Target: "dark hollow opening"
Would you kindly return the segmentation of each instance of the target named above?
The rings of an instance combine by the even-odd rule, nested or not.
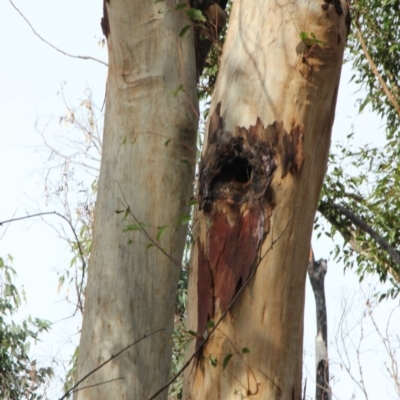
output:
[[[218,181],[222,183],[236,182],[241,183],[246,183],[250,181],[251,177],[252,168],[247,159],[240,157],[235,157],[234,159],[227,163],[222,167],[218,176]]]

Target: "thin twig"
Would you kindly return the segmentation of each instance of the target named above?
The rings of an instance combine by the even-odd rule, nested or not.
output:
[[[163,249],[156,240],[153,239],[153,238],[147,231],[132,211],[130,207],[120,185],[118,181],[116,181],[119,187],[123,201],[124,199],[126,209],[133,218],[136,223],[140,226],[140,231],[150,240],[151,244],[155,246],[158,249],[174,264],[180,269],[184,268],[183,267],[182,264],[178,261],[170,254]]]
[[[372,71],[378,80],[384,92],[388,99],[395,109],[400,118],[400,106],[393,95],[391,91],[384,80],[379,72],[377,67],[369,53],[365,42],[362,35],[360,27],[358,22],[356,21],[355,26],[356,24],[357,36],[358,38],[365,56],[370,66]]]
[[[102,64],[106,66],[108,66],[109,65],[105,62],[101,60],[94,57],[88,56],[73,55],[62,50],[55,46],[51,43],[45,39],[37,32],[29,21],[24,15],[16,6],[13,2],[12,0],[9,0],[12,6],[20,15],[25,21],[28,25],[32,31],[39,39],[52,48],[58,52],[66,56],[73,58],[85,60],[92,60]]]
[[[108,363],[133,346],[137,344],[144,339],[149,337],[163,330],[165,328],[161,328],[157,330],[149,333],[147,332],[142,336],[138,339],[125,347],[114,355],[113,355],[87,374],[82,378],[70,389],[58,400],[63,400],[69,396],[72,392],[76,391],[77,386],[89,377]]]
[[[258,262],[249,277],[239,289],[229,304],[227,308],[213,327],[197,348],[182,367],[167,383],[151,396],[148,400],[153,400],[161,393],[169,387],[186,369],[204,346],[209,340],[212,335],[216,330],[219,325],[228,313],[237,299],[251,280],[255,275],[261,262],[273,247],[276,242],[281,238],[289,225],[292,217],[290,217],[286,225],[282,231],[276,239],[271,242],[271,244],[266,251],[260,258]]]
[[[129,214],[133,217],[136,223],[140,226],[141,226],[141,230],[154,246],[158,248],[162,253],[180,269],[184,268],[183,267],[181,263],[175,259],[172,255],[167,252],[160,246],[158,242],[153,239],[152,237],[140,223],[140,222],[133,213],[128,204],[127,209],[129,210]]]
[[[121,380],[125,379],[125,377],[120,377],[118,378],[112,379],[101,382],[95,384],[89,385],[76,389],[73,390],[74,393],[82,390],[98,386],[106,384],[114,381]]]
[[[344,207],[340,205],[332,203],[332,206],[345,215],[348,219],[365,232],[369,234],[374,241],[385,251],[387,252],[395,263],[400,266],[400,256],[399,252],[395,249],[387,242],[369,225],[363,220],[356,215],[351,211]]]
[[[0,237],[0,242],[2,239],[5,235],[8,229],[8,226],[7,226],[4,231]],[[13,217],[15,216],[16,212],[16,210],[13,215]],[[0,224],[1,226],[1,222]]]
[[[77,291],[78,299],[78,305],[83,311],[83,303],[81,298],[81,294],[83,289],[83,284],[85,275],[86,267],[86,263],[84,257],[82,248],[76,232],[74,227],[69,219],[63,215],[55,211],[50,212],[42,212],[34,214],[30,214],[23,217],[13,218],[8,220],[0,221],[0,227],[1,225],[23,220],[37,217],[41,217],[47,215],[55,215],[63,219],[67,222],[71,229],[77,243],[78,249],[82,264],[82,276],[80,286],[80,290]]]

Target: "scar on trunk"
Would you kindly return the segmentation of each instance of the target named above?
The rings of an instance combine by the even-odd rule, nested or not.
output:
[[[259,117],[250,128],[236,127],[234,134],[223,129],[224,122],[220,114],[221,104],[219,103],[210,119],[207,148],[200,163],[198,202],[206,220],[206,233],[198,241],[199,250],[198,261],[198,332],[200,336],[204,334],[207,322],[219,311],[226,311],[238,290],[246,282],[259,259],[259,249],[269,231],[269,222],[274,206],[274,194],[270,184],[276,172],[280,167],[282,180],[289,172],[294,175],[300,174],[304,160],[303,141],[303,130],[301,126],[293,124],[289,133],[284,130],[283,123],[276,121],[265,127]]]

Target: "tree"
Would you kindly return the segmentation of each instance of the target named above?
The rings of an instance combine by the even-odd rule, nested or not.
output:
[[[345,265],[349,267],[355,265],[362,280],[366,273],[375,272],[382,281],[390,280],[392,287],[381,298],[388,296],[394,297],[399,294],[400,266],[400,256],[398,243],[400,234],[397,222],[393,216],[398,214],[399,162],[398,144],[400,121],[400,95],[398,79],[399,73],[400,41],[399,32],[399,1],[356,0],[352,3],[353,15],[353,34],[349,40],[350,53],[348,59],[353,65],[354,72],[353,79],[367,90],[367,95],[360,101],[360,112],[368,103],[383,120],[386,132],[386,140],[382,136],[380,145],[360,146],[352,141],[353,134],[349,134],[349,145],[338,147],[339,155],[332,155],[330,172],[326,178],[319,210],[332,226],[331,233],[339,232],[346,241],[343,249],[337,249],[337,255],[345,260]]]
[[[28,353],[31,343],[37,340],[41,332],[46,331],[51,327],[49,322],[38,318],[32,319],[31,317],[18,323],[14,322],[15,314],[21,304],[21,295],[14,284],[13,279],[16,275],[15,270],[8,264],[12,262],[12,258],[9,256],[6,262],[0,257],[0,341],[1,345],[0,352],[0,392],[3,398],[13,400],[25,398],[35,400],[43,399],[46,391],[46,387],[53,375],[53,370],[51,366],[39,367],[36,360],[29,357]]]
[[[285,398],[301,398],[302,333],[305,280],[313,220],[326,167],[343,52],[348,30],[348,11],[344,3],[318,5],[308,1],[281,5],[271,2],[245,4],[239,1],[234,3],[211,107],[212,111],[200,165],[199,184],[199,213],[189,281],[189,303],[188,312],[189,328],[197,332],[198,357],[193,366],[187,370],[185,399],[226,398],[253,396],[266,399]]]
[[[175,293],[180,270],[173,260],[180,260],[185,242],[185,226],[174,223],[181,215],[187,212],[191,194],[196,151],[195,144],[197,128],[196,68],[192,35],[178,36],[190,21],[182,11],[175,10],[169,2],[104,2],[103,32],[107,37],[109,64],[103,146],[91,257],[77,373],[78,380],[121,349],[146,334],[161,330],[101,368],[80,386],[99,385],[76,392],[76,399],[128,398],[135,399],[147,399],[153,390],[166,382],[169,377]],[[155,240],[160,227],[167,227],[169,232],[160,241],[163,251],[147,247],[151,237]],[[119,210],[129,210],[124,219]],[[150,237],[142,236],[145,231]]]
[[[189,324],[196,333],[194,363],[188,370],[185,398],[231,398],[238,393],[266,398],[301,398],[302,325],[305,281],[312,225],[326,166],[344,46],[348,31],[349,15],[345,1],[314,3],[309,0],[295,3],[255,2],[248,4],[237,0],[234,4],[213,100],[199,174],[198,189],[199,208],[189,287]],[[108,41],[109,61],[104,139],[90,268],[78,365],[77,381],[131,343],[159,329],[164,329],[109,362],[90,376],[75,394],[78,399],[126,398],[145,399],[168,381],[175,290],[179,273],[178,262],[182,254],[186,230],[174,223],[187,211],[191,190],[197,118],[195,49],[193,35],[186,34],[188,18],[203,21],[196,10],[161,2],[106,2],[102,26]],[[201,31],[195,47],[203,46]]]

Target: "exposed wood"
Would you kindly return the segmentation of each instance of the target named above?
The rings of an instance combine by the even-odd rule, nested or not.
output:
[[[229,311],[185,374],[184,399],[301,399],[301,385],[304,291],[312,224],[326,167],[344,47],[347,35],[346,17],[348,13],[347,4],[339,1],[323,3],[309,0],[291,2],[235,0],[232,11],[220,69],[213,98],[199,173],[198,196],[199,206],[189,283],[188,328],[196,331],[200,338],[188,351],[189,355],[208,333],[211,320],[217,322],[229,307]],[[231,300],[243,285],[247,285],[230,309]]]

